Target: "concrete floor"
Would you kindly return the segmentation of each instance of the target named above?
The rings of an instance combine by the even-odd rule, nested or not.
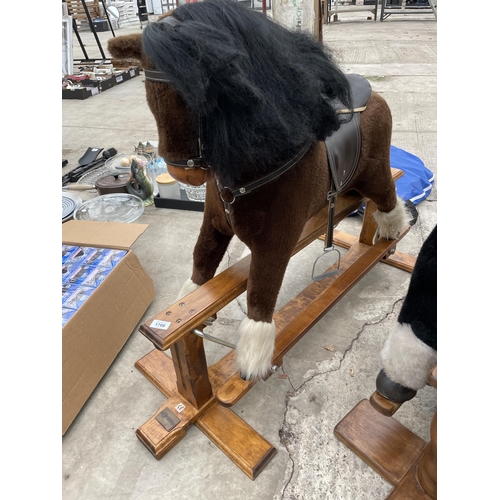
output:
[[[374,391],[381,347],[395,323],[409,282],[409,273],[378,263],[288,354],[279,373],[258,384],[232,409],[278,449],[278,453],[253,482],[193,425],[183,440],[158,462],[138,440],[134,431],[151,417],[164,402],[164,396],[135,369],[134,363],[154,348],[136,329],[62,440],[62,493],[64,500],[137,499],[231,499],[236,500],[385,499],[393,487],[334,437],[334,427],[361,399],[368,398]],[[417,156],[437,175],[436,51],[437,23],[432,15],[391,16],[384,22],[367,21],[367,13],[339,15],[341,21],[324,25],[324,42],[333,48],[344,71],[364,74],[391,106],[394,121],[393,144]],[[86,100],[62,100],[62,157],[69,161],[62,174],[72,170],[88,147],[116,148],[119,153],[131,153],[140,140],[157,141],[156,125],[146,103],[142,76]],[[147,320],[173,303],[180,286],[190,274],[192,251],[203,216],[198,212],[149,207],[136,222],[150,225],[132,248],[154,281],[156,297],[142,319]],[[395,418],[423,439],[429,440],[429,424],[436,407],[436,391],[428,386],[396,413]],[[313,260],[322,252],[322,242],[318,240],[291,260],[278,301],[278,309],[309,283]],[[430,196],[418,205],[419,219],[397,249],[415,256],[437,221],[437,178]],[[221,311],[217,323],[206,331],[235,342],[235,333],[246,308],[244,295]],[[245,255],[246,247],[235,241],[230,247],[224,267]],[[209,364],[228,352],[226,348],[210,343],[206,345]],[[81,31],[90,58],[99,58],[99,52],[90,32]],[[362,221],[357,215],[342,223],[339,229],[356,234]],[[116,35],[140,31],[140,24],[116,30]],[[98,34],[104,47],[111,32]],[[82,57],[75,37],[74,58]],[[86,191],[80,195],[85,200],[97,195]]]

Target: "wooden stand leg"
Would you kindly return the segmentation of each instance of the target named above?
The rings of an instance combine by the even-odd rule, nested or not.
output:
[[[373,213],[375,212],[377,208],[374,202],[370,200],[366,204],[363,218],[363,222],[359,237],[359,242],[370,246],[374,246],[374,239],[378,229],[378,225],[373,217]]]
[[[208,402],[213,396],[207,368],[206,359],[203,343],[203,339],[192,333],[181,339],[173,345],[171,347],[172,358],[176,375],[178,393],[181,395],[196,408],[200,408]]]
[[[158,388],[168,399],[151,418],[136,431],[137,436],[150,452],[159,460],[185,436],[188,427],[194,424],[208,437],[251,479],[255,479],[276,453],[276,449],[258,433],[230,410],[218,405],[213,394],[212,387],[216,390],[233,372],[234,355],[232,351],[218,362],[206,369],[204,352],[201,338],[193,334],[187,337],[185,342],[176,345],[174,358],[170,358],[166,353],[155,349],[135,363],[136,368]],[[189,373],[192,377],[192,383],[186,379]],[[196,366],[197,361],[201,361],[201,366]],[[189,402],[188,397],[196,404]]]

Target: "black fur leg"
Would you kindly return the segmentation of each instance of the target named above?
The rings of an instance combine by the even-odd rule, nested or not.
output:
[[[384,370],[381,370],[378,375],[376,381],[376,387],[378,392],[387,399],[393,402],[398,403],[402,403],[407,401],[411,399],[416,395],[417,391],[403,386],[393,381],[385,374]]]

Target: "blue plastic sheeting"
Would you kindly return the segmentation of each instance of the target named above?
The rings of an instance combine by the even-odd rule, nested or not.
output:
[[[391,145],[390,154],[390,161],[391,167],[402,170],[405,174],[396,181],[396,190],[398,195],[405,201],[409,200],[415,205],[427,198],[431,191],[434,183],[434,174],[430,171],[418,157],[400,148]]]

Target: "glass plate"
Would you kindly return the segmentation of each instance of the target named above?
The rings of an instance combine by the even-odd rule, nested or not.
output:
[[[144,203],[140,198],[134,195],[122,193],[113,193],[96,197],[83,203],[73,214],[74,220],[88,220],[110,222],[125,222],[127,223],[135,221],[144,211]]]
[[[96,182],[103,177],[117,173],[123,173],[123,171],[118,171],[114,169],[105,166],[92,170],[84,174],[75,184],[84,184],[95,185]]]

